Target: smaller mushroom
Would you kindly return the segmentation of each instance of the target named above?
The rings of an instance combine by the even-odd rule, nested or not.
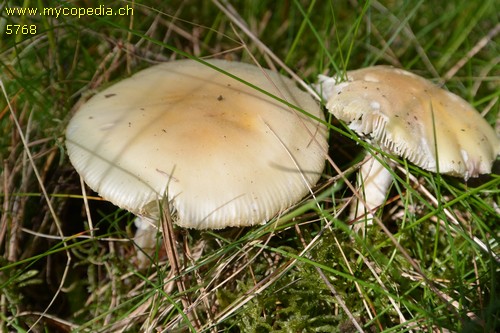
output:
[[[492,165],[500,151],[500,140],[490,126],[471,105],[458,96],[440,88],[424,78],[403,70],[387,66],[376,66],[347,72],[347,81],[342,83],[338,77],[320,76],[316,89],[321,92],[329,112],[339,119],[347,123],[348,127],[384,152],[400,156],[426,170],[468,179],[483,174],[490,173]],[[356,199],[353,205],[350,218],[354,219],[367,213],[367,220],[373,217],[372,212],[383,203],[392,180],[391,171],[375,158],[370,162],[366,162],[361,168],[358,179],[358,184],[362,189],[366,206],[361,205]],[[391,166],[392,161],[386,162]]]

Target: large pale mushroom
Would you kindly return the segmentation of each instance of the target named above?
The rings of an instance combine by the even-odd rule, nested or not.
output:
[[[317,87],[326,102],[327,109],[350,128],[382,151],[400,156],[426,170],[464,178],[476,177],[480,174],[490,173],[492,164],[500,152],[500,140],[490,126],[471,105],[458,96],[438,87],[428,80],[404,70],[386,66],[376,66],[347,72],[347,81],[343,82],[337,77],[320,76]],[[365,215],[370,218],[373,211],[385,201],[388,188],[392,182],[390,170],[375,158],[362,165],[358,179],[367,207],[363,206],[356,200],[351,213],[352,219]],[[388,166],[393,162],[387,161]]]
[[[180,60],[153,66],[115,84],[94,96],[79,109],[67,126],[66,145],[70,161],[89,187],[114,204],[141,217],[136,238],[140,246],[149,247],[154,236],[159,216],[158,201],[166,199],[178,225],[198,229],[218,229],[230,226],[248,226],[263,223],[292,205],[306,195],[321,176],[327,150],[326,127],[316,119],[324,119],[320,107],[308,94],[297,88],[291,80],[274,72],[248,64],[218,60],[207,61],[208,65],[192,60]],[[280,99],[298,107],[317,118],[304,114],[283,103]],[[255,87],[277,97],[271,97]]]

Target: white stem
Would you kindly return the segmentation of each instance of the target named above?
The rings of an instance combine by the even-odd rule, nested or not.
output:
[[[143,268],[147,267],[152,263],[150,258],[154,253],[156,248],[157,242],[158,225],[158,221],[147,217],[141,216],[137,216],[134,223],[137,228],[136,233],[134,237],[134,242],[137,249],[137,263],[139,268]]]
[[[355,199],[351,207],[350,216],[349,215],[351,221],[365,215],[367,225],[371,225],[373,222],[373,215],[377,208],[385,202],[388,190],[392,181],[392,176],[386,165],[384,165],[371,155],[361,167],[358,174],[357,183],[361,195],[364,200],[364,203]]]

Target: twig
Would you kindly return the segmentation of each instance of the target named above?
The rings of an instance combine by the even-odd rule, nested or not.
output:
[[[201,326],[200,321],[195,310],[191,308],[192,303],[186,293],[187,288],[184,281],[184,277],[180,276],[179,254],[178,255],[173,227],[173,222],[168,202],[161,207],[162,215],[161,223],[163,234],[163,241],[168,260],[169,260],[173,275],[176,280],[177,287],[180,294],[181,301],[187,316],[196,329],[199,330]]]
[[[475,55],[491,41],[496,35],[500,33],[500,22],[495,27],[490,30],[487,35],[480,39],[469,52],[466,53],[465,56],[460,59],[442,78],[442,83],[444,83],[450,79]]]

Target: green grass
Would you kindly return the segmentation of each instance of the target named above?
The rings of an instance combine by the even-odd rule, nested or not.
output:
[[[133,216],[99,199],[86,188],[88,204],[84,202],[80,181],[65,155],[64,129],[71,116],[90,95],[115,81],[158,62],[181,58],[213,56],[262,64],[268,68],[268,57],[258,44],[211,1],[148,1],[140,3],[113,1],[65,1],[63,6],[97,7],[101,4],[113,8],[134,6],[134,16],[35,17],[7,15],[6,8],[20,2],[11,0],[0,4],[0,78],[6,92],[0,95],[0,215],[0,332],[129,332],[148,331],[171,332],[357,332],[358,327],[367,332],[495,332],[500,326],[499,264],[494,256],[499,256],[499,187],[498,162],[494,174],[465,182],[459,179],[432,174],[401,161],[385,208],[377,214],[400,245],[396,246],[378,225],[368,229],[364,237],[352,233],[347,219],[348,199],[353,195],[346,183],[355,179],[353,167],[360,159],[361,147],[337,120],[329,118],[331,160],[342,170],[349,171],[341,177],[329,161],[313,198],[307,198],[264,226],[213,231],[175,230],[181,273],[173,276],[163,247],[156,252],[159,264],[140,271],[134,265]],[[498,35],[485,39],[500,24],[495,1],[292,1],[234,1],[234,9],[256,37],[305,82],[313,83],[319,73],[331,75],[344,69],[354,69],[376,64],[389,64],[415,72],[438,83],[445,77],[446,88],[470,101],[498,129],[500,72]],[[36,35],[6,35],[7,24],[31,24],[37,27]],[[25,1],[25,6],[42,8],[44,1]],[[486,244],[487,250],[480,249],[479,242]]]

